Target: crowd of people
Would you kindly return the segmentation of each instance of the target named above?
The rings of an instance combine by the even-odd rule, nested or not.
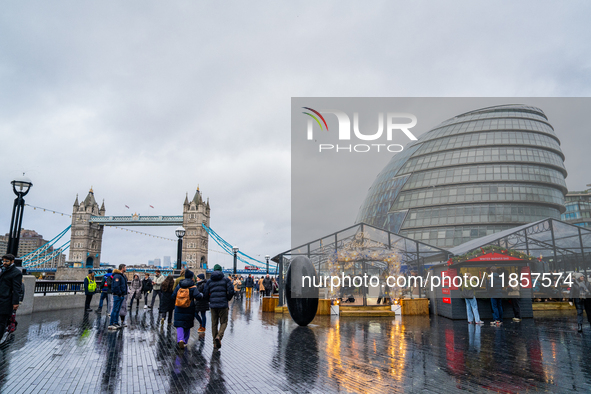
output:
[[[108,330],[117,330],[127,326],[125,320],[128,312],[132,312],[135,299],[136,311],[140,310],[140,300],[144,301],[144,309],[153,309],[157,297],[159,300],[158,313],[160,324],[168,323],[176,328],[178,348],[184,349],[190,336],[195,320],[199,323],[198,332],[206,332],[207,314],[210,310],[212,336],[214,347],[219,349],[228,323],[228,302],[235,297],[241,299],[244,295],[248,299],[258,292],[259,297],[267,296],[279,290],[276,280],[268,275],[256,278],[251,275],[245,278],[240,275],[224,276],[221,266],[216,265],[210,278],[206,280],[204,274],[195,275],[191,270],[183,269],[178,278],[174,279],[172,275],[165,277],[157,269],[153,278],[146,272],[142,280],[136,272],[131,280],[126,279],[126,265],[122,264],[115,270],[108,269],[101,282],[97,285],[93,270],[89,270],[88,274],[84,281],[84,288],[86,296],[85,311],[92,311],[90,304],[94,294],[100,293],[99,307],[95,312],[101,313],[105,304],[110,318]]]
[[[244,297],[247,299],[251,299],[253,295],[258,293],[258,297],[268,296],[278,293],[278,284],[275,277],[270,277],[270,275],[262,276],[258,279],[251,274],[250,274],[245,278],[241,275],[230,275],[229,277],[233,284],[236,295],[238,298]]]

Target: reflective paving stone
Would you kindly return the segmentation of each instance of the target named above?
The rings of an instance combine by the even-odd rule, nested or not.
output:
[[[106,316],[74,310],[45,313],[19,317],[19,326],[14,338],[0,349],[0,393],[277,393],[362,393],[425,392],[446,393],[458,391],[519,393],[528,391],[565,392],[591,392],[591,328],[586,324],[583,335],[576,332],[575,316],[571,313],[541,313],[520,323],[507,322],[501,327],[475,327],[465,322],[436,317],[374,318],[339,318],[318,315],[308,327],[299,327],[287,315],[263,314],[259,300],[235,302],[231,304],[230,319],[221,351],[213,350],[210,329],[202,336],[194,328],[186,350],[180,351],[176,349],[174,328],[161,327],[155,315],[143,310],[128,316],[128,327],[116,332],[108,332]]]

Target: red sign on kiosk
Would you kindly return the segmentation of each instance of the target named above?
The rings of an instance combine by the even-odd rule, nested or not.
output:
[[[468,260],[467,261],[471,262],[504,261],[522,261],[522,259],[515,257],[499,253],[492,252],[492,253],[485,254],[481,256]]]

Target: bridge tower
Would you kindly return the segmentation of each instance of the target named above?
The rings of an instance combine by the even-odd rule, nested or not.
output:
[[[209,199],[205,202],[198,187],[193,199],[189,202],[187,194],[183,206],[183,226],[186,232],[183,241],[182,256],[182,260],[187,262],[187,266],[192,270],[200,270],[205,268],[208,261],[208,235],[206,231],[202,226],[202,223],[209,227],[210,215],[210,210]]]
[[[95,199],[92,187],[85,199],[79,204],[77,195],[73,207],[71,233],[71,239],[69,251],[69,262],[82,263],[82,267],[93,268],[99,268],[103,230],[103,225],[90,222],[91,216],[105,216],[105,211],[104,200],[100,208]]]

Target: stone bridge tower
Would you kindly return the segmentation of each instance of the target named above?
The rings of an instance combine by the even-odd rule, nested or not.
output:
[[[99,268],[100,264],[100,258],[103,230],[103,225],[90,222],[91,216],[105,216],[104,200],[100,209],[97,202],[96,203],[92,187],[85,199],[79,204],[77,195],[73,207],[71,233],[71,238],[68,262],[81,263],[82,267],[93,268]]]
[[[196,272],[206,268],[208,260],[208,235],[206,231],[202,226],[202,223],[209,227],[210,217],[210,209],[209,200],[204,202],[198,187],[192,201],[188,201],[188,194],[183,205],[183,226],[186,232],[183,241],[182,256],[182,260],[186,262],[188,267]]]

